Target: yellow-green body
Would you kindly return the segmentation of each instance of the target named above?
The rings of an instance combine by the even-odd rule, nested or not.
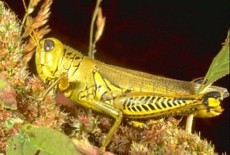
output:
[[[200,85],[194,82],[190,82],[172,79],[149,74],[119,67],[106,64],[83,55],[79,52],[69,47],[64,45],[58,40],[54,38],[48,38],[42,40],[37,48],[36,55],[36,63],[38,74],[43,81],[47,83],[53,82],[63,76],[57,84],[59,90],[64,92],[65,96],[75,103],[115,118],[115,123],[102,143],[102,149],[105,149],[111,138],[118,128],[123,117],[126,117],[132,119],[141,119],[169,115],[187,115],[192,113],[198,117],[213,117],[218,115],[223,111],[220,105],[220,100],[228,95],[226,89],[218,87],[212,86],[205,90],[199,94],[195,94]]]

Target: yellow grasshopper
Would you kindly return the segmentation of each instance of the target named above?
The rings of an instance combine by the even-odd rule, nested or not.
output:
[[[100,146],[103,151],[109,143],[113,135],[117,130],[124,116],[125,117],[131,119],[139,119],[152,118],[160,116],[175,115],[186,116],[193,113],[196,117],[212,117],[217,116],[222,113],[223,110],[220,105],[220,100],[221,100],[229,95],[227,89],[215,86],[210,86],[210,87],[197,95],[196,92],[200,86],[199,82],[193,81],[189,82],[162,77],[138,71],[123,68],[106,64],[96,60],[94,60],[63,44],[58,40],[54,38],[48,38],[41,40],[36,50],[36,66],[38,74],[45,83],[54,83],[52,87],[57,86],[58,90],[64,92],[65,96],[75,103],[82,106],[112,117],[116,120]]]

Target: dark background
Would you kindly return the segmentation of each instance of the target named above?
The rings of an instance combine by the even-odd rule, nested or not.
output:
[[[205,75],[212,60],[221,48],[221,44],[225,39],[229,25],[229,1],[225,0],[219,1],[211,1],[207,0],[197,1],[187,1],[177,0],[173,1],[151,0],[136,1],[132,0],[104,0],[102,4],[103,11],[106,18],[106,26],[103,36],[97,45],[96,59],[100,60],[107,63],[143,71],[150,73],[183,80],[191,80]],[[52,13],[49,22],[52,31],[48,36],[56,37],[66,44],[87,54],[88,46],[89,27],[93,10],[95,5],[95,0],[54,0],[51,10]],[[229,98],[222,103],[225,110],[219,117],[208,119],[196,119],[194,125],[194,132],[201,132],[201,136],[214,144],[217,152],[230,152],[229,105]],[[21,19],[24,14],[24,9],[20,0],[7,0],[8,5],[13,9]],[[229,75],[217,81],[217,85],[229,88]]]

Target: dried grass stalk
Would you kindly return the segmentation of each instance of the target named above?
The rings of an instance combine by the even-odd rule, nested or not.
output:
[[[33,31],[37,40],[39,40],[43,38],[44,36],[45,35],[50,32],[50,29],[48,25],[47,26],[48,19],[50,15],[50,7],[53,1],[54,0],[44,0],[44,1],[36,16],[34,17],[31,15],[34,11],[40,1],[41,0],[31,0],[28,6],[29,7],[24,9],[26,9],[26,13],[22,22],[22,26],[24,26],[24,30],[22,36],[22,38],[26,41],[27,39],[27,42],[24,47],[24,52],[26,53],[23,59],[24,59],[25,62],[28,62],[31,58],[34,52],[35,46],[36,48],[36,44],[34,41],[30,36]],[[26,8],[25,4],[24,2],[24,5]]]
[[[103,0],[97,0],[95,8],[93,14],[90,27],[89,45],[88,54],[88,56],[92,58],[93,59],[94,59],[94,55],[96,51],[96,44],[97,42],[100,38],[102,36],[105,25],[105,17],[103,17],[102,10],[100,6],[100,5],[102,1]],[[96,31],[94,35],[95,21],[97,18],[96,25]]]

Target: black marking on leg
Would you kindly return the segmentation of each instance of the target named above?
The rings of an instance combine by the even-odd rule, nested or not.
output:
[[[148,104],[148,108],[149,106],[151,110],[156,110],[154,106],[152,104]]]
[[[142,103],[142,99],[143,101],[145,97],[143,96],[141,97],[137,100],[137,103]]]
[[[177,102],[177,98],[174,98],[172,101],[172,102],[174,106],[178,106]]]
[[[137,112],[136,108],[132,106],[132,110],[136,112]]]
[[[126,109],[127,105],[128,99],[126,98],[123,104],[123,109]]]
[[[148,107],[144,105],[141,105],[144,110],[149,111]]]
[[[132,97],[130,98],[129,98],[127,103],[127,107],[130,107],[131,103],[133,99]]]
[[[167,108],[167,106],[165,102],[167,99],[165,98],[164,97],[161,104],[163,108]]]
[[[136,106],[136,107],[139,111],[140,113],[142,110],[140,106]]]
[[[155,104],[158,109],[162,109],[159,104],[161,104],[159,102],[155,102]]]
[[[173,107],[172,103],[172,99],[168,99],[167,102],[167,103],[169,107]]]
[[[147,102],[150,104],[152,104],[154,99],[157,97],[151,97],[149,101]]]
[[[150,98],[150,96],[146,96],[148,97],[145,97],[143,104],[146,104],[147,102]]]
[[[136,99],[138,98],[133,97],[131,101],[131,106],[135,106],[136,102]]]

